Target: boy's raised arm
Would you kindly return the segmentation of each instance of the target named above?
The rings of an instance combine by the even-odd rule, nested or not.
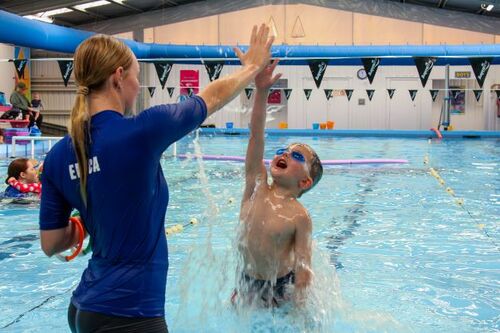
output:
[[[270,87],[281,77],[281,73],[273,76],[273,72],[278,63],[278,60],[273,60],[270,65],[263,69],[255,78],[256,91],[254,99],[254,104],[251,116],[250,130],[250,134],[245,163],[246,182],[245,191],[243,196],[243,200],[249,199],[254,190],[257,177],[262,177],[262,181],[266,180],[266,169],[263,162],[264,146],[264,134],[266,119],[266,113],[267,99]]]

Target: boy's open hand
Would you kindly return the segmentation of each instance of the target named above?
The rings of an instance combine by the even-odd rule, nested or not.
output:
[[[269,89],[282,75],[282,73],[279,73],[273,76],[274,69],[275,69],[279,61],[279,59],[275,59],[273,60],[272,60],[270,65],[268,65],[256,76],[255,80],[255,84],[257,89],[263,89],[261,90]]]

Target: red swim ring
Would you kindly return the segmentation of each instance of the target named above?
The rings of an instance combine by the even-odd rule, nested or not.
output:
[[[74,224],[77,229],[78,235],[78,244],[76,248],[72,254],[65,256],[64,256],[60,254],[55,255],[62,261],[68,262],[72,260],[77,256],[79,255],[82,250],[84,239],[84,235],[85,235],[83,226],[79,218],[77,217],[70,217],[69,221]]]

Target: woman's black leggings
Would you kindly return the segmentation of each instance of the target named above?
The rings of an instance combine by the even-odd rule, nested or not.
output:
[[[110,316],[94,312],[82,311],[78,310],[71,302],[68,309],[68,322],[72,333],[101,333],[99,332],[114,333],[168,333],[167,325],[164,317],[142,318],[139,317],[135,318]]]

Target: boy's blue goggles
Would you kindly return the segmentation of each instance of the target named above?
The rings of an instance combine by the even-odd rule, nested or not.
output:
[[[288,152],[290,153],[292,158],[301,163],[305,163],[305,158],[303,154],[297,151],[290,150],[289,148],[281,148],[276,151],[276,155],[278,156],[282,155],[286,152]]]

